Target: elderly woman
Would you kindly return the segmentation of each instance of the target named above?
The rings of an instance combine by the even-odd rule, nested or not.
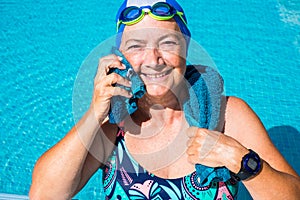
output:
[[[242,181],[254,199],[297,199],[300,195],[300,180],[297,174],[273,145],[258,117],[244,101],[235,97],[227,97],[226,101],[225,120],[224,127],[218,131],[200,127],[190,126],[185,115],[182,104],[187,95],[187,90],[185,85],[186,59],[190,33],[188,29],[185,15],[179,4],[174,0],[159,1],[152,0],[138,1],[128,0],[123,3],[117,15],[117,25],[119,36],[118,44],[120,51],[124,54],[124,58],[113,54],[103,57],[99,62],[98,71],[94,81],[94,92],[92,101],[89,109],[79,122],[62,140],[43,155],[38,161],[34,170],[30,195],[31,199],[69,199],[82,189],[88,180],[99,168],[103,169],[103,183],[105,193],[108,199],[232,199],[236,198],[238,181]],[[110,112],[112,98],[119,95],[129,100],[133,94],[125,88],[130,88],[133,83],[117,73],[111,73],[113,69],[125,70],[125,59],[129,62],[145,85],[146,93],[137,102],[137,110],[117,124],[111,123],[107,119]],[[194,167],[199,164],[218,170],[223,167],[230,172],[230,178],[225,180],[217,179],[204,186],[200,184],[201,179]]]

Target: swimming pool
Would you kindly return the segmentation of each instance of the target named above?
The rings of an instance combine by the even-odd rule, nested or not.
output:
[[[61,0],[33,1],[25,0],[20,2],[15,0],[0,1],[1,29],[0,37],[1,43],[0,53],[1,59],[0,85],[1,141],[1,158],[0,193],[27,195],[30,186],[32,169],[38,157],[65,135],[74,123],[72,108],[72,95],[74,82],[81,63],[93,48],[115,33],[114,16],[110,15],[115,12],[121,0],[105,2],[92,0],[80,1],[76,0],[67,2]],[[296,0],[268,0],[264,1],[254,0],[240,1],[236,0],[228,1],[223,0],[215,1],[204,0],[191,2],[180,0],[187,14],[193,37],[197,41],[202,45],[214,60],[225,81],[226,94],[239,96],[246,100],[249,104],[260,117],[275,144],[294,168],[300,173],[299,147],[300,125],[300,94],[299,90],[300,80],[300,3]],[[77,197],[81,199],[101,199],[101,176],[99,171]]]

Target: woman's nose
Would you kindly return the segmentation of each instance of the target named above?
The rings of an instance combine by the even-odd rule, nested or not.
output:
[[[143,58],[144,62],[144,65],[153,66],[159,65],[164,63],[163,62],[163,61],[161,53],[158,48],[154,47],[148,47],[145,49],[144,60]]]

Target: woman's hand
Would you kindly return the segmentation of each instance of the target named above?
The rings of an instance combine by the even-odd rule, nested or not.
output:
[[[100,59],[97,73],[94,80],[94,91],[90,109],[92,109],[98,121],[104,120],[107,117],[110,106],[110,101],[113,96],[118,95],[123,96],[129,98],[133,95],[127,91],[119,87],[112,86],[116,83],[130,88],[131,83],[126,79],[116,73],[112,73],[108,74],[109,70],[113,68],[117,68],[123,71],[126,67],[121,62],[122,58],[112,54],[104,57]]]
[[[191,127],[187,129],[187,134],[190,139],[187,144],[188,147],[187,152],[189,161],[193,164],[202,164],[206,166],[213,167],[219,167],[224,166],[228,168],[232,172],[236,173],[240,170],[241,162],[243,156],[248,153],[248,149],[243,146],[237,141],[231,137],[216,131],[211,131],[207,129],[199,128],[195,127]]]

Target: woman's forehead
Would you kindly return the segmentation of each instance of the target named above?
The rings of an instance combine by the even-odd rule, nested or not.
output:
[[[166,20],[161,20],[163,21],[156,20],[146,15],[140,22],[132,25],[129,25],[125,26],[124,32],[129,31],[145,29],[152,29],[150,28],[159,29],[165,29],[173,31],[180,31],[180,29],[178,25],[174,19]]]
[[[164,29],[159,29],[150,28],[142,30],[129,31],[124,34],[123,33],[122,42],[128,43],[126,42],[131,41],[138,41],[149,42],[153,41],[154,43],[155,41],[157,42],[167,38],[171,38],[175,39],[179,41],[184,41],[184,39],[181,33],[177,31],[172,31]]]
[[[148,41],[153,40],[155,41],[163,38],[170,37],[176,37],[179,39],[183,39],[183,36],[178,27],[176,23],[176,22],[170,26],[159,26],[161,25],[155,26],[149,26],[129,27],[131,26],[126,27],[123,33],[122,40],[123,42],[129,40],[143,40]]]

